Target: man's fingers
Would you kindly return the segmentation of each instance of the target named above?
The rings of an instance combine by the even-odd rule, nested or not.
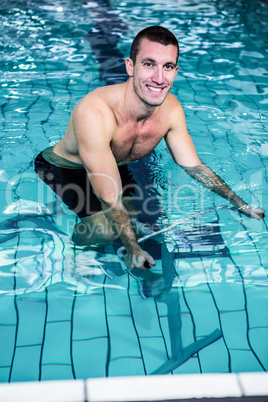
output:
[[[127,254],[125,258],[125,263],[127,267],[132,269],[134,268],[147,269],[152,268],[156,264],[154,259],[145,251],[142,251],[142,252],[136,255]]]
[[[154,260],[147,252],[143,251],[142,253],[137,256],[135,263],[135,267],[143,269],[146,268],[150,268],[154,266],[155,265],[155,261]]]
[[[150,265],[149,266],[149,268],[151,268],[155,266],[156,264],[155,260],[148,254],[147,259],[144,265],[145,267],[147,268],[145,265],[146,264]]]
[[[258,215],[256,216],[260,217],[257,219],[263,219],[265,217],[265,213],[266,211],[262,209],[258,208],[253,211]]]
[[[264,218],[265,214],[260,212],[256,213],[254,210],[252,214],[251,213],[251,218],[256,218],[254,219],[260,220]]]
[[[143,266],[139,267],[141,268],[144,268],[149,269],[155,266],[156,263],[153,258],[149,256],[151,258],[148,258],[144,261]]]
[[[253,218],[259,220],[263,219],[265,217],[265,213],[266,211],[260,208],[254,207],[250,205],[246,205],[245,207],[239,208],[240,212],[249,217],[249,218]]]

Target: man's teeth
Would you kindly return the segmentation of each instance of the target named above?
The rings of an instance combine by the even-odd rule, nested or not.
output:
[[[159,92],[163,89],[161,88],[152,87],[148,86],[149,89],[155,92]]]

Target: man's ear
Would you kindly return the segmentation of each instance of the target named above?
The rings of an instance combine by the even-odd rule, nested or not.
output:
[[[133,60],[130,58],[126,58],[125,62],[127,74],[131,77],[133,76]]]

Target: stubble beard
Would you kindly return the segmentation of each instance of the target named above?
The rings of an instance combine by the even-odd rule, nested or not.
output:
[[[162,105],[162,104],[165,100],[167,96],[170,91],[170,87],[169,89],[166,93],[163,100],[159,100],[155,99],[155,102],[151,103],[150,100],[147,99],[145,94],[143,94],[143,90],[133,78],[133,85],[134,91],[137,97],[147,106],[152,107],[156,107]],[[145,93],[145,90],[144,91]]]

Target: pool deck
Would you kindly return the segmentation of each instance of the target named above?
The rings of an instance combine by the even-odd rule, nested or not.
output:
[[[83,402],[146,401],[215,401],[246,401],[261,402],[268,401],[268,373],[263,373],[255,372],[249,373],[248,372],[236,374],[232,373],[220,374],[201,374],[157,376],[116,377],[81,380],[52,381],[34,382],[21,382],[0,384],[0,398],[1,402],[17,402],[19,397],[19,402]]]

